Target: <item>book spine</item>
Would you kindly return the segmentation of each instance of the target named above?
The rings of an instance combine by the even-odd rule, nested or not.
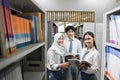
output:
[[[7,46],[8,44],[8,42],[6,38],[6,31],[4,19],[4,12],[3,7],[4,9],[2,2],[2,0],[0,0],[0,57],[5,57],[9,55],[9,50]]]
[[[6,31],[8,40],[8,45],[10,50],[10,54],[11,53],[15,52],[14,40],[12,28],[10,16],[11,12],[9,8],[9,3],[7,1],[3,0],[3,4],[4,8],[3,7],[5,20]]]

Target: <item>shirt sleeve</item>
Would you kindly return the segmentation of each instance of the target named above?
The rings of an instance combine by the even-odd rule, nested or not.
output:
[[[57,70],[57,68],[59,64],[57,63],[57,59],[58,60],[56,55],[54,51],[50,50],[52,51],[49,51],[48,56],[48,61],[49,65],[52,70]]]
[[[100,56],[99,53],[95,53],[95,55],[93,57],[93,62],[91,67],[87,67],[89,68],[85,71],[84,72],[89,74],[93,74],[97,72],[99,69],[100,60]]]

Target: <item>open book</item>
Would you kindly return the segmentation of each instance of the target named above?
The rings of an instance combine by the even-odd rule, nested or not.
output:
[[[68,62],[68,59],[78,59],[79,61],[80,57],[78,54],[74,55],[69,55],[71,54],[65,56],[65,62]]]
[[[91,64],[90,63],[86,61],[81,61],[81,63],[79,59],[68,59],[68,63],[69,61],[70,65],[74,65],[78,67],[83,66],[87,67],[91,67]]]
[[[80,65],[80,63],[79,59],[73,58],[75,59],[68,59],[68,61],[70,65],[75,65],[76,67],[79,63]]]

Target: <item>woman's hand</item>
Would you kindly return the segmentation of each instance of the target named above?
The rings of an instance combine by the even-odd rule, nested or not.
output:
[[[80,60],[80,55],[79,54],[75,55],[74,59],[75,58],[76,58]]]
[[[81,70],[86,71],[87,70],[87,66],[86,66],[83,64],[79,64],[78,69]]]
[[[58,65],[59,68],[66,69],[69,67],[69,62],[65,62],[63,63]]]
[[[67,69],[69,66],[69,62],[64,62],[66,63],[62,63],[62,69]]]
[[[79,64],[79,69],[85,71],[86,71],[88,67],[91,67],[91,64],[85,61],[82,61],[80,65]]]

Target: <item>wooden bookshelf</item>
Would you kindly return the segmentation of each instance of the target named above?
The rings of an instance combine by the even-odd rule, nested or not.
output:
[[[41,47],[46,44],[45,43],[44,41],[43,43],[39,43],[28,45],[30,46],[23,47],[19,49],[13,54],[9,57],[7,58],[0,58],[0,70],[9,65],[21,59],[28,54],[33,51],[40,47]]]

